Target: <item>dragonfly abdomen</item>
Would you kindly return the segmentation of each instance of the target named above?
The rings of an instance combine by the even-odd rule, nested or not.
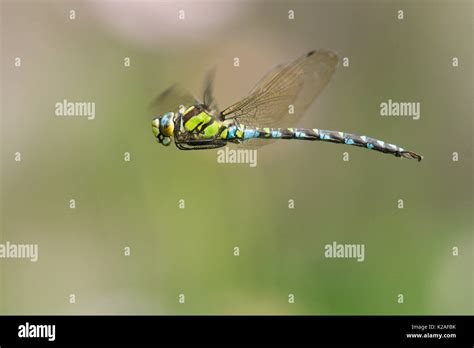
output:
[[[399,157],[421,160],[422,156],[413,152],[405,150],[399,146],[366,136],[361,136],[354,134],[337,131],[315,129],[293,128],[271,128],[245,127],[242,140],[247,140],[256,138],[261,139],[293,139],[319,141],[325,141],[368,148],[380,152],[392,154]]]

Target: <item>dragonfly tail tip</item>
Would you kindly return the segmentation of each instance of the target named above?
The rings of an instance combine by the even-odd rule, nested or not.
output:
[[[401,151],[401,156],[405,158],[412,159],[416,159],[419,163],[423,158],[423,156],[413,152],[409,151],[403,151],[402,153]]]

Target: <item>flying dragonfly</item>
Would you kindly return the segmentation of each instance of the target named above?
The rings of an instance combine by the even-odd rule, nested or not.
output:
[[[177,84],[167,89],[152,102],[152,109],[156,112],[152,122],[153,134],[160,143],[169,146],[173,138],[178,150],[194,150],[213,149],[225,146],[230,143],[256,148],[279,139],[287,139],[321,141],[357,146],[405,158],[421,161],[422,156],[412,151],[407,151],[400,147],[368,136],[329,130],[298,128],[292,128],[322,91],[334,73],[339,60],[336,54],[327,50],[313,50],[289,63],[275,66],[265,75],[260,80],[245,98],[219,112],[213,96],[213,84],[214,70],[210,71],[205,79],[204,94],[202,102]]]

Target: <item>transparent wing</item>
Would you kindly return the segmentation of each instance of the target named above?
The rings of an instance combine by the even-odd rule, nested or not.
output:
[[[176,84],[167,89],[155,98],[149,105],[149,109],[153,116],[160,116],[165,113],[170,111],[177,112],[179,105],[185,105],[186,107],[200,103],[196,98],[180,85]]]
[[[316,50],[308,53],[287,64],[276,66],[263,77],[244,99],[232,105],[221,112],[221,116],[225,119],[235,119],[244,124],[252,126],[269,127],[285,127],[294,126],[328,83],[334,72],[339,59],[335,53],[324,50]],[[271,143],[271,141],[254,139],[243,144],[255,147]]]

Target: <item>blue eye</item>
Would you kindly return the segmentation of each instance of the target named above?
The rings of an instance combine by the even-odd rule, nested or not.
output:
[[[163,127],[167,125],[171,120],[174,114],[173,112],[168,112],[163,115],[161,119],[161,126]]]

